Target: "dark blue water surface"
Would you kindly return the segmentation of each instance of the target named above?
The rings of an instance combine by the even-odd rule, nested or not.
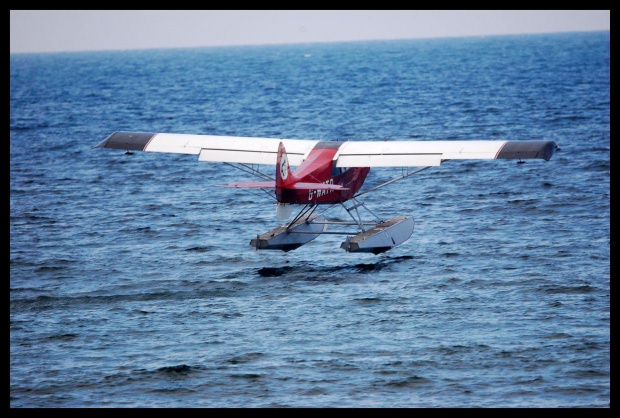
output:
[[[10,55],[10,405],[14,407],[272,407],[609,407],[610,398],[610,32],[569,34],[249,47]],[[384,255],[349,254],[338,248],[343,236],[326,235],[291,253],[253,251],[249,239],[278,225],[272,200],[262,192],[215,188],[217,184],[253,178],[228,166],[198,162],[196,156],[90,149],[116,130],[335,140],[380,140],[495,139],[556,141],[560,148],[551,161],[450,161],[367,196],[366,204],[380,216],[412,215],[417,222],[412,239]],[[400,169],[371,170],[366,188],[400,175]]]

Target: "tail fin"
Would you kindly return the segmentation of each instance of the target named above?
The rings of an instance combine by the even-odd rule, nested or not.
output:
[[[277,160],[276,165],[276,197],[278,202],[282,202],[282,196],[284,188],[288,188],[295,184],[295,179],[293,178],[285,148],[281,141],[278,148]]]
[[[289,186],[295,183],[293,178],[285,148],[282,142],[280,142],[278,149],[276,168],[276,188]]]

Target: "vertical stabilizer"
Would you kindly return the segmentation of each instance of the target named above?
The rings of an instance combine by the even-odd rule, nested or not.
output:
[[[291,186],[295,183],[289,163],[285,148],[282,142],[280,142],[278,149],[276,168],[276,195],[278,202],[282,202],[282,191],[283,189]]]

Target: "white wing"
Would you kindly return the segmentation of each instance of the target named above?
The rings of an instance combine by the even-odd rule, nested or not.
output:
[[[548,161],[551,157],[555,149],[555,143],[551,141],[512,141],[488,140],[454,141],[446,140],[442,141],[353,141],[342,143],[334,159],[337,167],[394,167],[417,166],[438,166],[443,160],[464,159],[519,159],[542,158]]]
[[[331,142],[327,143],[316,140],[286,139],[224,136],[157,133],[115,132],[95,147],[198,155],[199,161],[276,165],[279,142],[283,142],[291,165],[296,166],[300,165],[314,147],[321,142],[321,147],[339,148],[333,159],[337,167],[395,167],[418,166],[439,166],[443,160],[466,159],[524,159],[541,158],[548,161],[554,153],[556,145],[553,141],[509,141],[501,140],[443,141],[361,141]]]
[[[283,142],[287,152],[290,164],[295,166],[300,165],[303,160],[319,141],[315,140],[306,140],[244,137],[180,134],[120,132],[115,132],[95,147],[156,152],[190,154],[198,155],[199,161],[276,165],[279,142]]]

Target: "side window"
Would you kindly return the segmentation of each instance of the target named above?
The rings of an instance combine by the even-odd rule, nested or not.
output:
[[[331,176],[334,177],[341,175],[343,170],[342,168],[336,167],[335,165],[332,167]]]

